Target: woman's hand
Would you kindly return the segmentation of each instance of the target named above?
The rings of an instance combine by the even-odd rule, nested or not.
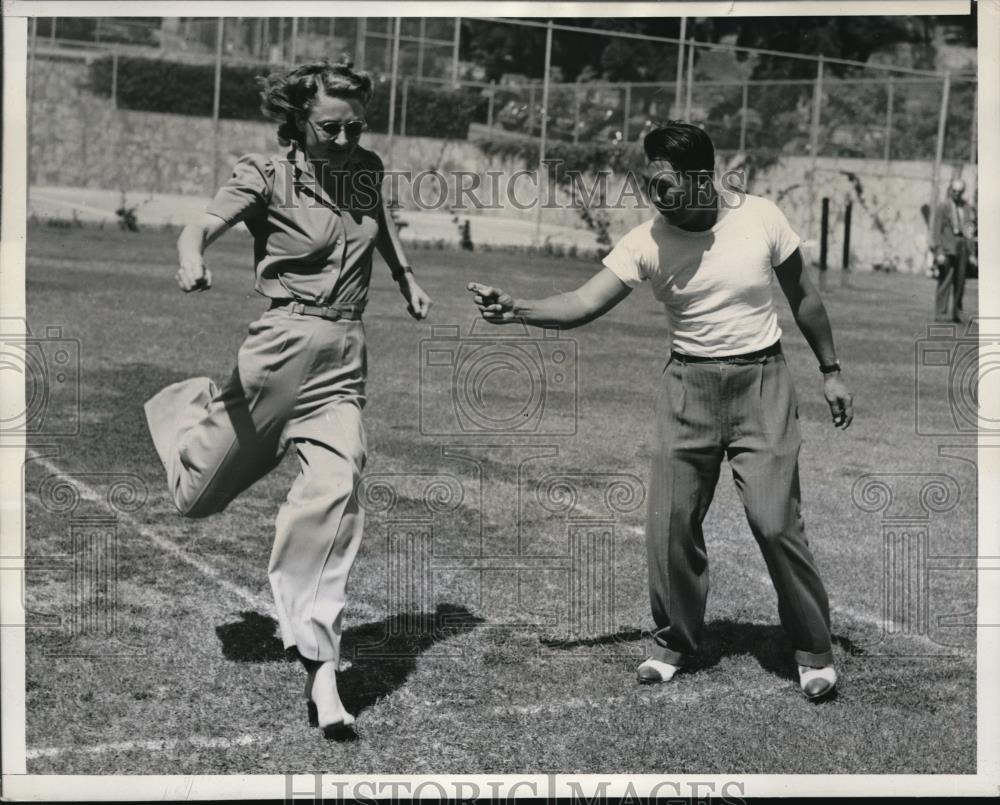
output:
[[[212,280],[211,273],[200,259],[182,259],[176,275],[177,281],[183,292],[202,291],[212,288]]]
[[[511,295],[499,289],[476,283],[470,282],[467,286],[468,291],[472,292],[474,301],[484,319],[493,323],[504,323],[513,321],[515,317],[514,313],[515,301]]]
[[[398,281],[401,292],[408,304],[407,309],[410,315],[417,320],[421,320],[427,317],[432,303],[431,299],[418,284],[410,272],[406,272]]]

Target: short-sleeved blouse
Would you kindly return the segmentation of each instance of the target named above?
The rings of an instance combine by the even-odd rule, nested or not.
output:
[[[380,219],[383,166],[378,155],[358,146],[347,165],[323,188],[317,179],[311,163],[295,146],[282,159],[249,153],[238,161],[228,182],[218,192],[206,211],[232,224],[243,221],[254,238],[255,290],[271,299],[292,299],[313,304],[362,303],[366,301],[372,266],[372,257]]]

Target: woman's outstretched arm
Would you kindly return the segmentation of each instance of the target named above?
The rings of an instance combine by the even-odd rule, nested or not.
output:
[[[381,201],[378,208],[378,232],[375,245],[397,283],[401,293],[407,302],[410,315],[419,320],[427,317],[431,304],[431,299],[420,287],[416,281],[412,269],[407,260],[394,222],[385,202]]]

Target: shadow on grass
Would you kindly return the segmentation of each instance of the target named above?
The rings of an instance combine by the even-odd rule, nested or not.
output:
[[[548,648],[571,650],[576,648],[605,646],[623,643],[634,643],[649,633],[638,629],[627,629],[608,635],[570,640],[541,637],[540,642]]]
[[[338,688],[346,707],[355,714],[374,704],[403,685],[416,666],[416,659],[437,644],[475,628],[485,622],[461,606],[439,604],[434,613],[403,613],[379,621],[345,629],[342,638],[342,657],[352,659],[353,665],[337,674]],[[278,634],[278,622],[272,618],[250,611],[241,613],[241,621],[216,627],[224,657],[232,661],[257,663],[287,661],[296,662],[294,650],[286,651]]]
[[[221,643],[223,656],[228,660],[239,662],[256,663],[276,662],[296,659],[286,651],[278,634],[278,622],[273,618],[251,611],[240,612],[241,621],[218,626],[215,631]]]
[[[793,650],[781,626],[731,621],[724,619],[706,624],[699,651],[687,667],[688,672],[693,673],[715,667],[723,658],[746,655],[753,656],[763,669],[777,676],[798,682],[798,677]],[[612,634],[570,641],[547,639],[540,640],[546,647],[567,650],[581,647],[610,646],[617,644],[633,643],[645,638],[649,633],[636,629],[627,629]],[[848,639],[835,634],[831,640],[852,655],[864,653]]]

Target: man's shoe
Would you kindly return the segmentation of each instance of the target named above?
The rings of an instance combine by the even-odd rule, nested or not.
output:
[[[638,666],[637,673],[638,682],[645,684],[656,684],[670,681],[679,669],[677,666],[661,661],[652,658],[648,658]]]
[[[835,689],[837,682],[837,675],[832,665],[821,668],[814,668],[798,665],[800,685],[801,689],[810,701],[817,701],[830,695]]]

